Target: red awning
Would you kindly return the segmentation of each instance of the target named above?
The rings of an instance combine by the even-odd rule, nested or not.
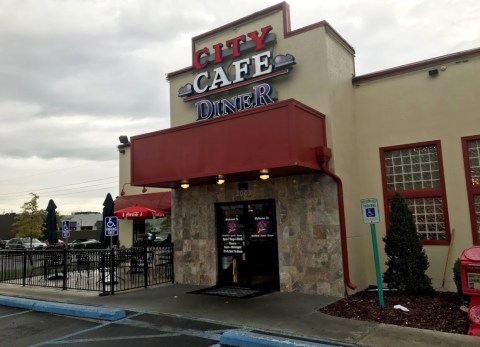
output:
[[[132,206],[122,209],[115,211],[115,215],[119,218],[136,218],[143,219],[155,217],[166,217],[166,211],[150,208],[143,206],[135,205],[137,206]]]
[[[143,194],[130,195],[122,196],[118,196],[115,200],[114,209],[115,207],[115,212],[125,208],[138,205],[153,209],[164,211],[171,211],[171,191],[166,191],[168,192],[163,192]]]
[[[268,169],[271,177],[276,177],[317,172],[321,170],[316,153],[319,148],[326,148],[326,135],[324,115],[294,100],[284,101],[230,115],[136,136],[131,138],[131,180],[134,185],[155,187],[178,188],[181,181],[186,180],[192,185],[211,184],[216,176],[222,174],[228,182],[258,179],[259,170]]]

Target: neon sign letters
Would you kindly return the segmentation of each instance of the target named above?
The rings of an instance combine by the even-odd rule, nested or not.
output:
[[[200,70],[208,68],[208,70],[200,71],[193,80],[180,88],[177,95],[187,102],[195,100],[196,120],[198,121],[226,115],[248,109],[266,105],[275,102],[270,84],[261,81],[286,74],[290,71],[291,66],[295,64],[295,58],[291,54],[272,56],[272,52],[264,49],[276,41],[276,36],[271,32],[273,27],[269,25],[260,29],[260,32],[254,31],[236,37],[225,42],[225,49],[223,43],[213,44],[212,51],[207,47],[201,48],[194,53],[192,59],[193,66]],[[231,97],[212,100],[212,95],[247,85],[254,84],[252,91]],[[224,63],[227,58],[233,59],[230,63],[211,68],[210,65]],[[250,56],[241,57],[246,53],[252,50],[256,52]]]

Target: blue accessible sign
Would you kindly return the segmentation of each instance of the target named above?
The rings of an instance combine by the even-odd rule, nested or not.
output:
[[[363,219],[363,223],[368,224],[380,223],[380,218],[378,210],[378,202],[376,198],[367,198],[365,199],[361,199],[362,213]]]
[[[110,236],[108,237],[114,236],[118,236],[118,221],[117,217],[113,216],[111,217],[106,217],[104,223],[105,236]]]
[[[62,234],[63,238],[69,238],[70,236],[70,221],[68,220],[63,220],[62,223]]]

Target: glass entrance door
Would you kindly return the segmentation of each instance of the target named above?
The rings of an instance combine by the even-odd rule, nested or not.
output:
[[[219,266],[218,272],[219,285],[235,285],[256,288],[279,290],[278,249],[275,210],[275,200],[261,200],[257,201],[238,202],[216,205]]]

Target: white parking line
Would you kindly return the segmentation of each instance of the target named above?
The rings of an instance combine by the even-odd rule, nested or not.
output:
[[[191,329],[177,328],[166,325],[158,325],[152,323],[130,319],[143,314],[142,313],[137,313],[119,321],[105,323],[98,326],[87,329],[47,341],[30,346],[31,347],[35,347],[45,345],[62,345],[73,344],[96,343],[108,341],[136,340],[141,339],[150,339],[183,336],[188,336],[212,340],[213,343],[220,341],[221,335],[224,331],[232,329],[225,329],[207,330],[207,331]],[[71,339],[71,337],[103,328],[113,324],[117,324],[140,328],[150,329],[158,332],[158,333],[139,335],[130,335],[106,337],[86,338]]]
[[[15,316],[31,312],[33,311],[27,310],[29,311],[24,311],[15,313],[2,316],[0,316],[0,319],[7,318],[14,316]]]
[[[66,335],[47,341],[32,345],[29,347],[36,347],[51,344],[57,344],[60,342],[64,343],[66,342],[62,340],[81,334],[99,329],[100,329],[109,325],[114,324],[114,322],[107,322],[94,327],[75,332],[70,334]],[[137,313],[129,317],[133,317],[137,316],[142,314],[141,313]]]
[[[175,334],[166,334],[144,335],[125,336],[105,337],[101,337],[95,338],[63,340],[55,341],[53,342],[51,341],[47,343],[54,345],[59,344],[63,345],[66,344],[89,343],[95,342],[116,341],[139,339],[159,338],[166,337],[179,336],[182,334],[173,333]]]

